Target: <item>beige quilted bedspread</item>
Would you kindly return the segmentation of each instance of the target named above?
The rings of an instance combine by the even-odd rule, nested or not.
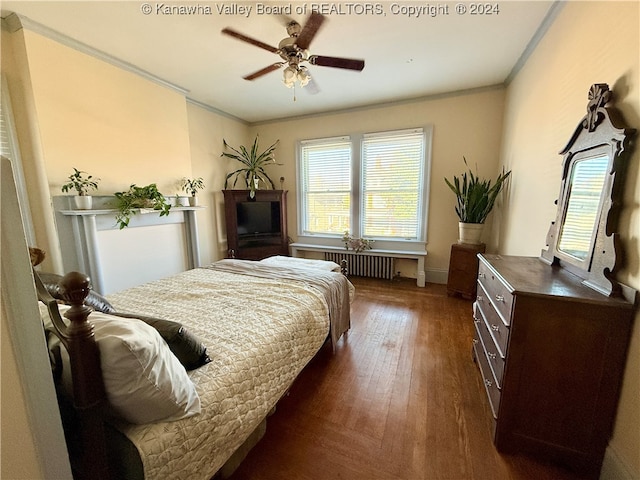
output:
[[[116,309],[179,321],[207,345],[212,362],[188,374],[197,386],[203,408],[201,414],[178,421],[145,425],[124,425],[118,426],[136,446],[141,454],[146,479],[171,479],[208,480],[257,426],[287,390],[295,378],[322,345],[329,332],[328,306],[321,293],[309,285],[291,280],[263,278],[207,269],[196,269],[108,296]]]

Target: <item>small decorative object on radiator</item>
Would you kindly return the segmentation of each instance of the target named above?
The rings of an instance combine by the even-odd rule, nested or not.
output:
[[[376,240],[370,240],[362,238],[356,238],[351,235],[349,231],[345,231],[342,240],[347,250],[351,249],[355,251],[355,253],[361,253],[362,251],[371,249],[373,244]]]

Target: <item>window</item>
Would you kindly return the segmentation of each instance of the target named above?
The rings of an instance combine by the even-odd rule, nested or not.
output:
[[[299,235],[305,237],[341,238],[346,230],[357,236],[388,242],[424,242],[426,235],[426,192],[429,158],[430,129],[417,128],[408,130],[301,141],[299,151]]]
[[[301,226],[301,230],[306,234],[342,234],[350,228],[351,188],[351,167],[352,149],[349,137],[343,137],[316,141],[302,142],[301,155],[301,173],[303,198],[302,202],[305,212]]]
[[[0,154],[11,162],[16,184],[21,215],[26,239],[29,245],[36,245],[35,236],[30,210],[21,158],[19,154],[14,122],[7,83],[5,77],[1,75],[0,83]]]

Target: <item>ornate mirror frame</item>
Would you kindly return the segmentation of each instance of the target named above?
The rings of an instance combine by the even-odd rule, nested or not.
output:
[[[542,251],[541,259],[549,264],[559,265],[582,278],[584,284],[607,296],[628,296],[627,287],[616,282],[614,275],[622,260],[621,248],[617,226],[618,211],[622,194],[624,175],[631,148],[632,138],[637,130],[624,127],[616,111],[607,105],[613,95],[607,84],[595,84],[590,88],[587,113],[579,123],[567,145],[560,153],[563,157],[562,176],[556,219],[551,224],[546,241],[548,249]],[[573,179],[582,174],[580,186]],[[570,233],[564,233],[571,228],[572,240],[568,240]],[[574,222],[566,222],[566,218],[573,218]]]

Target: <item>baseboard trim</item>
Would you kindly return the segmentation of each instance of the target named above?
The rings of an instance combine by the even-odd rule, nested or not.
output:
[[[430,283],[443,284],[447,284],[448,278],[448,270],[434,269],[426,269],[425,273],[426,275],[426,282]]]
[[[617,454],[613,448],[609,445],[606,449],[602,467],[599,478],[599,480],[637,480],[640,476],[640,472],[633,472],[630,466]]]

